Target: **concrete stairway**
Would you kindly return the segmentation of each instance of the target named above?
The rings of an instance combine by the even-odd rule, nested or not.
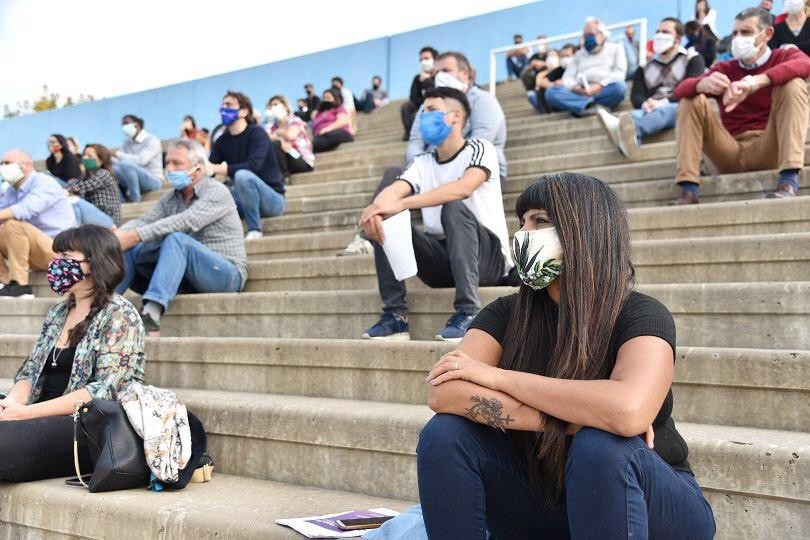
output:
[[[361,118],[358,141],[318,157],[316,172],[293,177],[286,216],[265,221],[265,238],[248,243],[251,273],[244,294],[180,296],[165,317],[163,338],[147,340],[147,382],[176,389],[207,426],[218,473],[213,484],[198,485],[176,495],[133,492],[91,495],[53,480],[0,488],[0,538],[67,536],[101,538],[292,538],[296,535],[272,523],[274,519],[382,505],[401,510],[417,498],[414,450],[419,430],[427,419],[425,372],[449,346],[431,340],[451,312],[452,290],[430,290],[415,279],[410,281],[413,343],[368,343],[355,339],[380,313],[372,259],[368,257],[338,258],[333,255],[352,239],[359,210],[367,203],[385,167],[402,163],[404,152],[397,103]],[[785,538],[800,538],[810,530],[810,249],[810,196],[784,202],[761,199],[774,185],[775,171],[706,177],[702,205],[682,209],[663,206],[674,195],[674,146],[671,133],[644,147],[638,160],[628,162],[607,144],[594,118],[573,119],[563,114],[536,116],[527,104],[520,86],[508,82],[497,89],[509,122],[509,176],[503,194],[512,231],[517,227],[511,211],[518,194],[544,171],[579,170],[608,181],[628,205],[640,290],[661,299],[673,312],[678,328],[674,416],[690,447],[690,460],[716,514],[719,538]],[[0,300],[0,377],[10,378],[32,347],[46,311],[54,302],[40,275],[35,277],[37,300]],[[154,193],[144,203],[124,206],[127,219],[142,214],[161,193]],[[483,288],[484,303],[512,291],[506,288]]]

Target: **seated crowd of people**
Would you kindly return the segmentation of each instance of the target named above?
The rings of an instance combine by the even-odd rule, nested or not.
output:
[[[385,220],[407,210],[420,210],[422,224],[410,226],[418,277],[429,287],[454,289],[453,313],[435,339],[461,344],[438,361],[428,376],[431,408],[438,413],[423,430],[417,454],[424,527],[432,537],[485,537],[484,526],[499,538],[534,536],[550,531],[584,537],[610,530],[622,537],[646,532],[707,539],[714,535],[714,517],[690,469],[685,445],[671,418],[675,327],[665,306],[633,289],[627,216],[615,192],[600,180],[572,172],[545,175],[520,194],[515,210],[521,230],[510,238],[503,201],[507,177],[505,113],[494,96],[475,85],[475,70],[464,53],[423,47],[409,97],[400,109],[407,145],[402,164],[386,168],[374,194],[358,217],[359,232],[340,256],[373,255],[383,312],[376,323],[357,336],[371,340],[410,340],[406,282],[397,279],[385,251]],[[159,336],[162,318],[180,293],[239,293],[249,277],[245,242],[262,239],[263,219],[284,215],[289,176],[316,169],[316,155],[355,140],[357,112],[369,112],[389,102],[377,76],[358,99],[338,76],[319,97],[310,83],[295,112],[284,95],[272,95],[262,116],[245,93],[227,90],[219,106],[221,125],[208,133],[187,115],[164,157],[160,139],[145,130],[145,119],[130,113],[120,119],[125,138],[119,150],[88,143],[79,158],[78,144],[56,133],[48,137],[47,173],[36,171],[29,152],[11,148],[0,159],[0,297],[31,297],[30,271],[47,271],[51,289],[68,297],[49,312],[44,331],[0,407],[0,480],[23,480],[63,475],[73,463],[64,456],[20,466],[26,451],[48,445],[61,451],[72,429],[66,419],[75,401],[115,397],[125,384],[143,379],[144,335]],[[658,23],[648,60],[635,69],[626,57],[636,38],[628,32],[614,42],[602,20],[587,18],[580,43],[553,49],[544,44],[533,57],[520,47],[507,56],[510,77],[520,78],[538,112],[564,111],[578,117],[595,114],[620,152],[630,159],[638,157],[651,136],[675,128],[677,205],[698,203],[702,163],[718,173],[778,169],[777,188],[767,196],[783,200],[797,195],[805,154],[810,60],[801,45],[806,17],[804,4],[787,0],[787,17],[777,25],[764,7],[747,8],[734,17],[730,60],[708,62],[682,21],[668,16]],[[166,184],[171,188],[138,218],[122,223],[122,202],[135,202]],[[519,286],[519,292],[482,307],[479,286]],[[695,15],[702,33],[716,33],[716,12],[700,0]],[[621,502],[592,511],[591,495],[596,489]],[[2,421],[52,418],[34,438],[35,426]],[[127,289],[142,295],[139,311],[121,296]],[[625,463],[639,451],[646,457],[629,473]],[[637,510],[638,523],[626,521],[628,504]],[[632,109],[609,112],[623,103],[629,90]],[[486,460],[486,452],[499,452],[502,461]],[[588,347],[571,327],[586,332]]]

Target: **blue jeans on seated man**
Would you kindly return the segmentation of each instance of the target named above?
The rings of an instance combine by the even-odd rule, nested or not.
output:
[[[125,198],[128,202],[140,202],[142,193],[154,191],[160,188],[163,181],[141,166],[129,160],[122,160],[112,166],[114,171],[119,181],[119,186]]]
[[[641,143],[644,137],[658,133],[665,130],[675,128],[677,116],[678,106],[678,102],[670,102],[659,107],[648,113],[641,109],[636,109],[631,111],[631,115],[636,125],[636,133],[639,144]]]
[[[122,294],[129,288],[138,293],[142,293],[144,302],[152,301],[161,305],[165,311],[178,293],[210,293],[239,292],[242,287],[242,278],[236,266],[226,258],[184,233],[176,232],[165,236],[162,240],[138,244],[124,253],[125,267],[125,277],[117,289],[118,294]]]
[[[611,109],[618,105],[624,98],[627,92],[627,86],[625,82],[621,81],[608,84],[599,92],[593,96],[587,96],[578,94],[562,86],[553,86],[546,90],[545,97],[547,103],[551,109],[561,111],[566,111],[570,112],[576,116],[581,116],[587,107],[593,104],[599,104]]]
[[[115,224],[113,219],[94,205],[85,199],[80,198],[72,203],[77,222],[81,225],[86,224],[92,224],[101,226],[106,228],[110,228]]]
[[[429,538],[484,538],[486,528],[498,539],[527,538],[597,538],[601,539],[666,538],[712,539],[715,533],[715,523],[712,510],[691,472],[675,470],[644,443],[641,437],[621,437],[596,428],[584,427],[574,436],[568,454],[565,472],[565,493],[555,507],[531,487],[526,458],[507,434],[500,430],[451,414],[438,414],[429,421],[420,435],[417,451],[417,465],[420,501]]]
[[[528,57],[524,55],[518,56],[512,56],[506,58],[507,70],[509,77],[520,78],[523,70],[528,63]]]
[[[239,213],[246,221],[248,231],[262,231],[261,218],[274,217],[282,215],[286,207],[286,200],[283,194],[277,192],[252,171],[245,169],[241,169],[234,174],[232,192]]]

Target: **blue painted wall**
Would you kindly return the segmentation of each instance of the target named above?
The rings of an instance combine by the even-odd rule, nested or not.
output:
[[[405,97],[418,67],[417,52],[423,45],[431,45],[441,51],[458,50],[465,52],[478,71],[478,83],[486,83],[488,78],[488,54],[490,49],[510,43],[513,33],[522,33],[527,40],[541,33],[549,35],[578,31],[587,15],[597,16],[609,23],[647,16],[653,32],[656,22],[666,16],[680,16],[683,21],[691,19],[695,3],[690,0],[545,0],[518,7],[251,68],[155,89],[102,100],[92,103],[0,121],[0,149],[19,147],[29,150],[37,160],[47,156],[46,143],[48,135],[55,132],[76,136],[81,143],[98,142],[115,147],[121,144],[120,117],[127,113],[134,113],[144,118],[147,130],[163,138],[176,137],[184,114],[193,114],[200,125],[211,128],[218,123],[218,106],[225,90],[232,89],[248,93],[257,109],[262,110],[268,97],[276,93],[286,94],[292,103],[302,95],[304,82],[312,81],[318,90],[325,88],[333,75],[339,74],[357,95],[367,86],[373,73],[382,75],[393,99]],[[734,14],[758,0],[710,0],[719,14],[718,25],[721,35],[729,33]],[[498,60],[498,79],[505,78],[503,59]]]

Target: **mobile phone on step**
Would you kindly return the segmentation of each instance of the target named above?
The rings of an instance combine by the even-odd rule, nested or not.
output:
[[[352,530],[368,529],[379,528],[384,523],[395,516],[379,516],[381,517],[349,519],[345,519],[337,520],[336,523],[339,529],[347,531]]]

